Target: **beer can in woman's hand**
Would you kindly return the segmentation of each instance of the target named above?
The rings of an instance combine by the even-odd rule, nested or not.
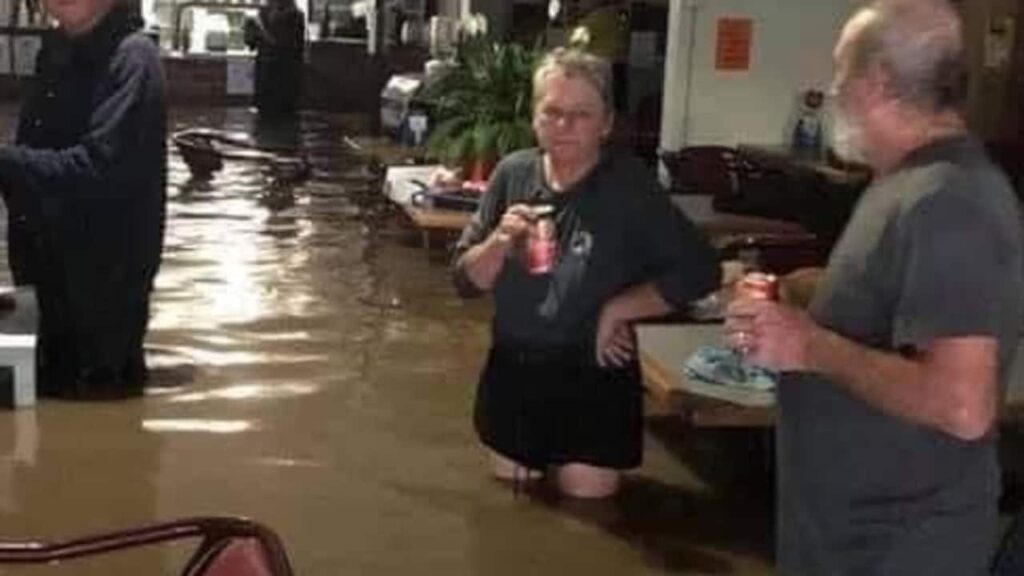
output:
[[[539,275],[550,273],[557,258],[557,235],[554,221],[552,217],[553,210],[552,206],[539,206],[534,211],[536,219],[530,229],[526,244],[526,267],[530,274]]]
[[[759,272],[749,272],[737,284],[735,297],[745,299],[775,301],[779,300],[779,284],[777,276],[771,274]]]

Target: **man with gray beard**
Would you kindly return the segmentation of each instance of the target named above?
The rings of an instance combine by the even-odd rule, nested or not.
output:
[[[963,576],[986,573],[996,534],[999,476],[994,427],[1021,325],[1024,272],[1019,208],[1005,177],[986,157],[981,145],[968,134],[962,112],[966,96],[966,69],[961,20],[946,0],[880,0],[857,12],[846,25],[835,49],[836,72],[833,89],[839,113],[837,150],[874,168],[876,180],[864,194],[835,250],[808,313],[771,302],[737,301],[728,310],[727,337],[750,361],[780,371],[778,445],[778,560],[781,573],[797,575],[896,575]]]

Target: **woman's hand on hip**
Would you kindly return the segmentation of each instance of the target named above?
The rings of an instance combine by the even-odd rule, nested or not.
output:
[[[634,335],[626,317],[619,313],[619,307],[616,299],[612,299],[603,306],[598,322],[595,346],[597,364],[603,368],[616,367],[623,367],[632,361],[635,356],[635,346]]]

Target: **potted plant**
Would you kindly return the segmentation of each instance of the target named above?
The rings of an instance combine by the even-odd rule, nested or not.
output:
[[[435,127],[426,143],[428,154],[447,165],[462,167],[466,178],[471,181],[484,181],[497,160],[511,152],[535,144],[531,124],[532,92],[532,75],[539,57],[539,51],[516,44],[494,42],[483,36],[469,36],[460,43],[455,66],[425,89],[424,99],[431,104]]]

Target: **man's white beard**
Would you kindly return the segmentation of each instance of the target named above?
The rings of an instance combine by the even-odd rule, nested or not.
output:
[[[849,162],[866,163],[866,157],[863,131],[862,127],[845,112],[841,110],[836,110],[832,135],[832,145],[835,152],[839,157]]]

